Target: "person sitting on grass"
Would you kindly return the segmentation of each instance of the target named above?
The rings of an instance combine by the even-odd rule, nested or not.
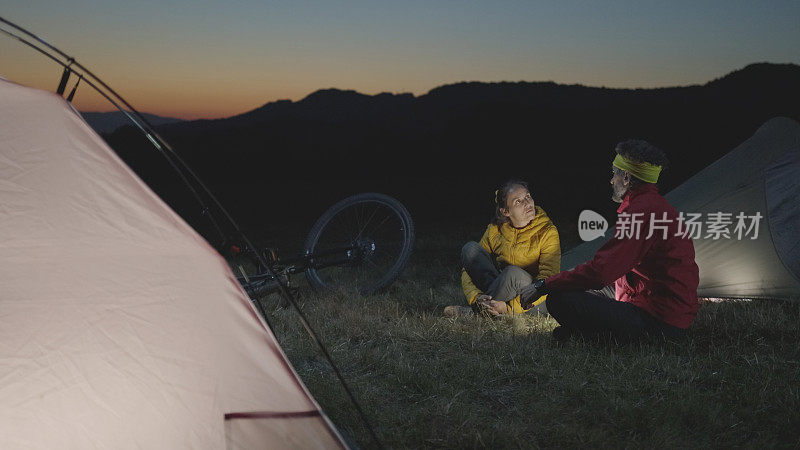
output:
[[[629,140],[617,144],[612,165],[612,200],[620,203],[614,236],[596,252],[591,260],[570,270],[538,280],[522,293],[523,305],[531,303],[547,292],[547,309],[560,325],[552,332],[557,341],[567,340],[572,336],[587,338],[609,337],[621,343],[649,336],[676,338],[683,336],[697,314],[699,273],[692,241],[683,230],[676,210],[658,191],[656,184],[662,169],[668,162],[663,151],[642,140]],[[613,295],[607,286],[614,283]]]
[[[519,291],[537,279],[549,276],[559,272],[561,259],[559,235],[556,228],[541,207],[535,205],[525,181],[510,180],[495,192],[495,216],[492,223],[488,226],[479,243],[472,241],[465,244],[461,251],[462,275],[462,286],[467,302],[470,306],[448,306],[445,310],[445,316],[481,312],[494,316],[523,313],[530,309],[545,313],[544,298],[536,299],[526,308],[520,307]]]

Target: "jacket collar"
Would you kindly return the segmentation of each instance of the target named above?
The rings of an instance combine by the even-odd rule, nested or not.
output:
[[[643,183],[632,187],[634,188],[629,189],[621,204],[617,210],[617,213],[622,213],[629,205],[632,199],[640,195],[647,193],[658,193],[658,189],[656,185],[652,183]]]
[[[515,228],[508,222],[502,224],[499,228],[500,233],[507,239],[511,240],[515,238],[520,239],[524,239],[532,235],[543,226],[551,221],[545,212],[540,206],[536,205],[535,207],[536,215],[529,224],[521,228]]]

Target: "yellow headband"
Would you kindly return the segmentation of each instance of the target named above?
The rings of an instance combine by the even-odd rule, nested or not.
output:
[[[617,154],[612,164],[619,169],[629,172],[632,175],[648,183],[657,183],[661,171],[663,166],[658,166],[645,162],[636,162],[625,158],[619,154]]]

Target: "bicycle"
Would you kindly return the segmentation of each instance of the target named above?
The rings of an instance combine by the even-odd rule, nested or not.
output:
[[[300,255],[286,259],[280,259],[272,249],[263,249],[258,256],[250,245],[243,249],[236,245],[231,245],[226,256],[239,281],[251,299],[279,291],[279,283],[289,287],[292,276],[303,271],[309,284],[316,291],[355,288],[360,295],[368,295],[381,291],[393,283],[404,269],[411,254],[415,237],[414,223],[406,208],[396,199],[380,193],[361,193],[346,198],[333,205],[318,219],[309,232]]]
[[[0,17],[0,32],[29,46],[63,67],[63,73],[56,92],[71,102],[80,83],[87,84],[125,115],[163,156],[197,201],[203,213],[209,220],[223,244],[218,246],[205,236],[238,272],[237,279],[251,298],[280,290],[288,285],[291,275],[304,271],[311,287],[318,291],[342,286],[355,287],[361,295],[369,295],[388,287],[402,272],[410,257],[415,235],[413,222],[409,213],[399,201],[383,194],[365,193],[349,197],[333,205],[317,220],[307,237],[301,255],[287,259],[279,259],[273,250],[256,250],[227,211],[195,173],[136,109],[109,86],[72,57],[16,24]],[[67,96],[67,83],[76,76],[77,80]],[[230,245],[231,235],[240,240],[243,245]],[[242,262],[247,261],[248,270]]]

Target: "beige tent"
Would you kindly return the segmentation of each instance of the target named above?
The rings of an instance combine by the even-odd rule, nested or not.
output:
[[[800,298],[800,124],[789,118],[774,118],[762,125],[752,137],[666,195],[667,200],[680,211],[685,213],[702,214],[702,222],[708,223],[709,214],[730,214],[729,239],[706,228],[694,242],[697,263],[700,271],[699,295],[703,297],[754,298]],[[563,255],[561,267],[570,268],[589,260],[606,239],[601,238],[578,246]],[[737,218],[741,213],[747,228],[736,234]],[[758,233],[751,227],[755,221],[759,224]],[[673,164],[681,164],[680,160],[674,159]],[[762,219],[749,219],[758,216]]]
[[[57,95],[16,85],[0,78],[0,447],[5,448],[92,448],[105,449],[342,448],[341,438],[296,375],[276,341],[229,270],[224,260],[191,228],[138,179],[70,105]]]

